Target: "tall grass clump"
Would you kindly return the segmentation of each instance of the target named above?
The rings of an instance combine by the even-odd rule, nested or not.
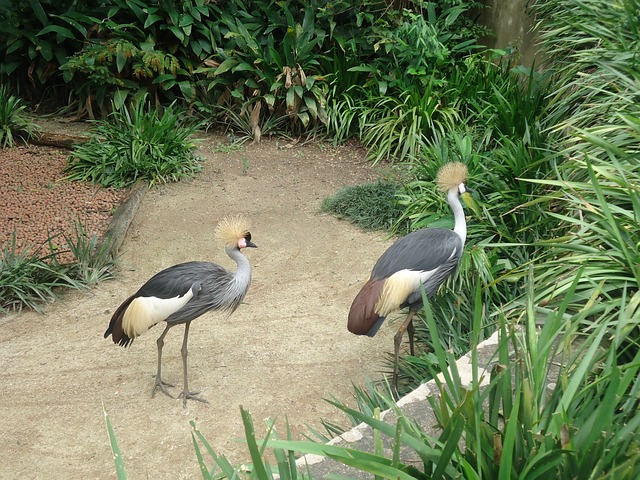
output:
[[[95,235],[88,233],[84,225],[80,222],[76,221],[71,232],[63,235],[64,243],[64,249],[72,255],[74,259],[70,266],[71,276],[79,281],[83,285],[92,285],[112,278],[117,262],[109,242],[107,242]]]
[[[151,185],[179,180],[191,176],[200,171],[200,164],[195,153],[196,145],[191,137],[196,131],[197,127],[184,121],[182,112],[174,106],[170,106],[163,110],[157,107],[150,107],[142,98],[129,109],[124,107],[113,111],[107,119],[94,121],[90,140],[75,147],[69,158],[66,170],[69,180],[88,181],[107,187],[124,188],[132,185],[139,181],[144,181]]]
[[[70,276],[69,268],[65,266],[58,268],[55,261],[55,250],[44,254],[39,250],[32,251],[16,249],[15,234],[12,241],[7,243],[0,254],[0,300],[1,298],[0,311],[5,312],[13,310],[20,310],[25,307],[38,311],[42,310],[41,305],[54,299],[56,287],[67,287],[78,288],[80,284]]]
[[[626,0],[617,6],[585,0],[571,2],[533,1],[532,9],[542,20],[539,29],[543,51],[553,62],[555,73],[549,113],[554,123],[550,129],[555,150],[545,157],[558,173],[545,182],[551,189],[536,201],[548,207],[559,227],[548,237],[536,279],[541,303],[562,301],[570,279],[578,269],[585,268],[574,302],[574,308],[596,300],[602,309],[619,310],[623,291],[640,289],[638,221],[640,214],[638,198],[640,118],[640,106],[637,101],[640,90],[640,63],[637,59],[640,49],[637,40],[640,29],[640,1]]]
[[[637,40],[640,30],[638,15],[640,4],[637,0],[624,0],[614,3],[604,3],[593,0],[563,0],[556,2],[545,0],[537,0],[531,3],[532,12],[541,19],[537,28],[540,38],[540,45],[543,55],[553,67],[555,84],[551,114],[557,131],[566,142],[572,138],[580,144],[580,138],[575,136],[580,130],[589,129],[599,126],[615,124],[621,126],[625,116],[634,114],[638,110],[637,97],[639,68],[638,53],[640,49]]]
[[[0,313],[6,313],[10,311],[19,311],[26,308],[41,312],[43,306],[57,298],[60,290],[65,288],[82,289],[92,284],[111,278],[117,263],[105,244],[101,244],[96,236],[87,233],[82,223],[76,222],[71,233],[63,235],[63,246],[59,247],[58,235],[51,235],[43,245],[17,249],[15,233],[11,241],[6,243],[0,253]],[[60,262],[60,256],[70,252],[74,257],[73,261]]]
[[[25,142],[39,133],[40,128],[25,115],[26,105],[17,97],[11,94],[8,86],[4,84],[0,84],[0,148],[14,147],[17,138]]]

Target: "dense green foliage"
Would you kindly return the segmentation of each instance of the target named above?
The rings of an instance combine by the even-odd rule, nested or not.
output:
[[[159,2],[152,0],[118,0],[81,2],[42,0],[8,0],[0,3],[0,54],[0,78],[6,79],[23,98],[39,103],[41,108],[76,107],[77,116],[99,117],[145,94],[163,105],[177,100],[190,106],[211,124],[231,125],[253,138],[276,131],[297,135],[318,130],[328,124],[342,129],[342,139],[354,134],[349,124],[338,127],[347,111],[336,106],[345,103],[344,95],[354,87],[361,87],[373,105],[387,95],[394,96],[403,91],[421,97],[420,90],[430,84],[434,94],[416,101],[436,109],[432,120],[416,110],[407,115],[423,119],[425,130],[446,125],[448,115],[435,106],[442,85],[441,74],[454,66],[474,44],[482,30],[463,14],[480,3],[449,0],[425,4],[424,16],[379,0],[344,2],[288,0],[281,2],[266,0],[215,2],[200,0]],[[387,107],[382,105],[365,129],[373,128]],[[378,131],[369,133],[369,143],[385,133]],[[410,83],[403,81],[405,69],[410,73]]]
[[[483,206],[481,217],[470,217],[467,246],[457,273],[429,303],[418,328],[419,355],[402,359],[401,372],[405,390],[432,376],[495,330],[502,335],[489,386],[462,385],[454,369],[440,381],[442,397],[434,406],[442,433],[435,439],[404,417],[393,427],[377,420],[375,407],[386,404],[384,392],[356,393],[361,412],[337,403],[353,421],[364,421],[392,440],[393,458],[385,458],[379,442],[373,455],[305,442],[279,441],[270,423],[264,443],[257,440],[250,414],[243,412],[254,478],[271,478],[274,469],[263,455],[272,446],[279,473],[294,479],[293,451],[323,454],[383,478],[638,478],[640,435],[639,395],[640,259],[640,109],[639,0],[537,0],[529,3],[537,21],[543,64],[522,68],[516,51],[486,50],[476,43],[483,32],[467,16],[479,4],[455,0],[432,2],[337,1],[163,2],[120,0],[86,3],[6,0],[0,6],[0,76],[24,98],[46,104],[52,99],[77,98],[79,115],[106,115],[97,132],[109,139],[76,151],[70,173],[76,178],[126,186],[140,177],[156,183],[196,172],[186,130],[177,129],[176,105],[187,106],[208,124],[224,124],[245,139],[272,133],[305,134],[324,131],[337,143],[355,136],[368,147],[372,161],[392,160],[409,181],[400,191],[386,190],[382,183],[340,193],[359,196],[384,215],[380,225],[388,226],[390,211],[398,230],[451,225],[448,207],[432,183],[442,163],[458,159],[469,166],[471,184]],[[193,439],[203,478],[215,477],[205,459],[207,453],[225,476],[241,476],[194,428]],[[5,253],[3,272],[28,272],[49,268],[37,258],[28,269],[21,258]],[[341,215],[362,216],[362,210],[348,211],[338,195],[325,206]],[[400,460],[400,446],[413,450],[420,463],[408,466]],[[558,381],[549,389],[547,379],[552,358],[558,365]],[[162,143],[168,132],[178,132],[177,142]],[[148,97],[158,109],[141,105]]]
[[[468,59],[481,48],[476,42],[483,30],[469,21],[465,14],[480,6],[479,2],[444,1],[436,3],[424,3],[424,10],[416,7],[415,11],[405,9],[396,16],[377,21],[369,37],[379,55],[372,55],[365,64],[351,64],[349,71],[368,73],[364,83],[353,83],[347,88],[335,89],[330,99],[329,131],[339,141],[357,133],[376,161],[384,159],[416,159],[430,139],[451,129],[463,119],[465,106],[461,93],[465,90],[451,83],[467,66]],[[383,28],[383,21],[389,21]]]

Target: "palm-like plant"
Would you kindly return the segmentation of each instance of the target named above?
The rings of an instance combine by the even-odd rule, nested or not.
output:
[[[226,42],[217,49],[217,58],[209,60],[196,72],[207,76],[203,83],[206,91],[221,99],[217,101],[224,107],[215,111],[219,123],[226,123],[229,112],[236,113],[246,111],[253,115],[251,129],[254,139],[259,140],[264,125],[273,119],[288,118],[289,124],[283,130],[296,134],[326,123],[326,84],[319,72],[319,61],[324,57],[319,51],[327,34],[315,24],[315,9],[309,7],[304,9],[302,19],[296,19],[286,3],[277,8],[258,2],[250,13],[241,5],[219,11],[221,32]]]

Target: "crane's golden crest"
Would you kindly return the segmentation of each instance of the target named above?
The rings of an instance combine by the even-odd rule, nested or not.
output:
[[[237,245],[239,239],[245,236],[249,233],[250,227],[248,220],[241,216],[236,216],[232,217],[223,218],[218,224],[215,230],[215,237],[226,246],[230,246],[232,247]]]
[[[450,162],[442,166],[438,172],[436,179],[436,182],[439,188],[443,191],[447,191],[452,188],[456,188],[461,184],[466,183],[468,171],[466,165],[460,162]]]

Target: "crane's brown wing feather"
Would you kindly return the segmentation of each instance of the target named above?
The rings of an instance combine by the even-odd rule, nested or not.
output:
[[[138,295],[134,294],[124,301],[116,310],[112,316],[108,327],[104,334],[104,338],[108,338],[110,334],[114,343],[126,347],[130,344],[133,340],[124,333],[123,327],[122,323],[125,311],[130,304]]]
[[[382,322],[380,321],[381,317],[375,312],[375,305],[381,293],[384,286],[384,280],[376,280],[370,279],[364,285],[355,298],[351,306],[348,317],[348,330],[352,333],[360,335],[365,335],[373,336],[376,332]]]

